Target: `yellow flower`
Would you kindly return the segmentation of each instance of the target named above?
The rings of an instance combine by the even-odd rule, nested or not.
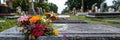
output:
[[[53,30],[54,35],[57,36],[58,36],[58,30]]]
[[[38,21],[39,20],[41,19],[39,17],[41,16],[37,15],[37,16],[33,16],[33,17],[29,19],[30,23],[33,23]]]

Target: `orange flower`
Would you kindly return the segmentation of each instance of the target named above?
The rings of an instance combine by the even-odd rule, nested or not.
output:
[[[57,36],[58,36],[58,30],[53,30],[54,35]]]
[[[41,19],[39,18],[40,16],[39,15],[35,16],[34,16],[29,19],[29,20],[31,24],[36,22]]]

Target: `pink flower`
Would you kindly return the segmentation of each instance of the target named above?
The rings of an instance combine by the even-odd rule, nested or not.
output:
[[[29,16],[25,15],[23,16],[21,16],[21,17],[17,19],[18,23],[25,22],[23,21],[28,21]]]

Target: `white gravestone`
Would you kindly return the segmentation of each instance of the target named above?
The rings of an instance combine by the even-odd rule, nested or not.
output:
[[[99,7],[95,6],[95,12],[98,12],[98,8]]]

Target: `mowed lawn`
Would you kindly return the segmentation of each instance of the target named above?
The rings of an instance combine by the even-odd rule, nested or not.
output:
[[[75,19],[76,18],[87,21],[89,24],[101,24],[108,25],[115,24],[120,24],[120,18],[119,17],[115,18],[88,18],[85,16],[70,16],[70,18]],[[118,25],[119,26],[115,26],[115,27],[120,28],[120,26]]]
[[[0,32],[6,29],[13,27],[17,25],[17,20],[15,19],[10,19],[4,18],[0,18],[0,22],[1,20],[0,25]],[[3,21],[5,22],[2,22]]]

